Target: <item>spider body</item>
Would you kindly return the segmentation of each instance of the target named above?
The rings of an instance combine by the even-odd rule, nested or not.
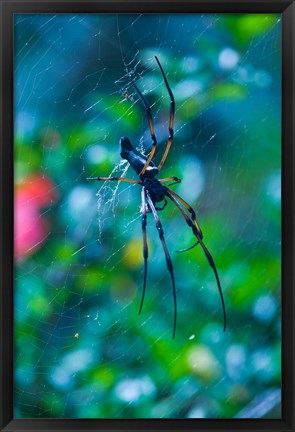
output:
[[[167,195],[165,186],[162,185],[160,181],[153,177],[144,177],[143,181],[142,179],[142,184],[145,188],[145,189],[149,194],[153,203],[156,203],[164,201]]]
[[[136,149],[127,137],[120,138],[120,154],[123,159],[127,160],[132,168],[139,176],[138,180],[130,179],[123,177],[92,177],[87,180],[112,181],[121,181],[142,186],[141,197],[141,210],[143,245],[144,271],[144,280],[142,298],[139,312],[141,312],[145,295],[147,275],[148,251],[147,235],[146,231],[147,223],[147,213],[152,213],[165,256],[167,268],[171,278],[174,304],[174,314],[173,337],[175,337],[177,312],[176,293],[175,279],[172,261],[165,241],[164,232],[157,210],[163,210],[167,204],[167,198],[175,205],[183,217],[186,223],[191,230],[197,241],[192,246],[177,252],[184,252],[189,250],[198,245],[200,245],[215,276],[221,300],[223,310],[224,326],[224,332],[226,328],[226,317],[225,306],[220,282],[217,270],[212,256],[205,245],[203,239],[203,235],[196,218],[196,214],[192,207],[181,197],[162,183],[169,182],[169,186],[176,183],[180,183],[180,179],[176,177],[170,177],[162,179],[156,178],[166,159],[173,141],[174,134],[173,129],[175,110],[175,103],[173,94],[163,69],[157,57],[155,57],[161,72],[165,85],[170,97],[170,111],[168,131],[168,139],[164,153],[158,166],[155,165],[152,160],[157,148],[157,140],[155,134],[151,109],[145,98],[135,83],[131,82],[139,96],[145,108],[152,141],[152,147],[149,156],[145,156]],[[162,207],[157,207],[156,203],[163,203]]]
[[[122,137],[120,140],[120,153],[121,157],[129,162],[131,166],[138,175],[141,173],[147,161],[147,157],[142,154],[135,148],[127,137]],[[152,161],[147,168],[145,172],[145,177],[153,177],[158,174],[158,170]]]

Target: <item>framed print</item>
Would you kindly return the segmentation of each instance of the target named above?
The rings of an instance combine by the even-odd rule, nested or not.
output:
[[[151,1],[38,2],[1,0],[1,402],[1,431],[91,431],[156,431],[201,430],[294,431],[294,228],[294,1],[203,2]]]

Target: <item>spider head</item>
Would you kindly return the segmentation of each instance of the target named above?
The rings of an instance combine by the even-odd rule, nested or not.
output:
[[[121,137],[120,140],[119,145],[120,143],[120,154],[122,158],[127,159],[129,152],[134,150],[134,148],[132,144],[129,139],[130,138],[125,137]]]

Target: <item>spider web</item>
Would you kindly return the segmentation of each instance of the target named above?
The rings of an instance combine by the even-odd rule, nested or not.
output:
[[[15,17],[15,141],[16,155],[15,180],[19,198],[15,209],[24,224],[15,231],[20,247],[16,258],[15,407],[15,417],[181,417],[280,417],[280,69],[280,16],[252,16],[208,15],[26,15]],[[130,81],[134,80],[151,106],[158,143],[155,163],[160,161],[167,143],[170,99],[154,56],[159,58],[175,96],[176,106],[173,145],[159,177],[175,175],[183,179],[180,185],[170,186],[196,209],[205,242],[215,259],[225,295],[230,327],[223,335],[222,311],[213,272],[197,247],[191,253],[177,254],[176,250],[190,246],[195,240],[180,213],[171,203],[159,213],[174,266],[178,301],[177,338],[172,341],[173,309],[171,283],[152,216],[148,215],[148,240],[150,249],[146,298],[142,314],[138,316],[143,277],[142,242],[139,186],[125,183],[87,181],[87,177],[106,176],[137,177],[128,163],[120,159],[118,142],[121,136],[128,136],[138,150],[147,156],[151,148],[151,140],[144,108]],[[259,409],[252,411],[256,395]]]

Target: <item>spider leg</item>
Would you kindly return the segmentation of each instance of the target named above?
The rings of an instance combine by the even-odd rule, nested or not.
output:
[[[170,181],[173,181],[167,186],[171,186],[178,183],[181,183],[181,179],[178,178],[174,176],[166,178],[162,179],[160,179],[158,180],[162,183]]]
[[[164,237],[164,233],[161,222],[156,209],[148,191],[146,191],[146,195],[148,204],[153,214],[158,232],[160,240],[161,240],[165,255],[167,267],[171,277],[172,283],[173,294],[174,304],[174,316],[173,335],[173,339],[175,338],[176,326],[177,312],[176,291],[174,274],[172,261],[169,253],[167,247],[166,242]]]
[[[196,218],[196,214],[192,207],[182,198],[172,190],[168,188],[165,189],[171,194],[179,201],[184,205],[191,215],[191,220],[193,221],[194,225],[198,232],[199,237],[202,239],[203,237],[203,235],[200,227],[198,223]]]
[[[192,221],[188,216],[183,210],[180,206],[176,199],[169,193],[173,191],[167,191],[167,195],[174,203],[178,208],[182,214],[185,219],[187,224],[191,227],[194,233],[197,237],[198,239],[198,231],[197,231],[195,226]],[[179,253],[180,253],[188,251],[192,249],[199,244],[199,239],[198,241],[193,244],[193,245],[187,248],[179,250],[176,251]]]
[[[152,147],[151,152],[140,174],[140,177],[143,177],[147,168],[149,165],[155,153],[157,145],[157,140],[155,135],[153,121],[152,116],[151,109],[149,105],[141,92],[133,80],[132,84],[137,92],[146,110],[148,121],[151,136],[152,140]]]
[[[141,313],[144,301],[145,294],[146,288],[147,268],[148,252],[148,248],[146,231],[147,219],[147,215],[146,198],[145,189],[143,186],[141,194],[142,202],[142,207],[141,211],[142,215],[142,224],[143,242],[143,246],[144,268],[144,282],[142,296],[139,312],[139,314]]]
[[[158,166],[158,171],[160,171],[166,159],[173,141],[174,132],[173,129],[174,120],[175,112],[175,103],[174,96],[168,82],[167,78],[161,65],[157,57],[155,57],[161,71],[166,87],[170,97],[170,108],[169,129],[169,135],[168,140],[164,154]]]
[[[177,195],[167,188],[167,192],[166,193],[170,200],[175,204],[182,214],[188,225],[191,227],[194,234],[198,239],[197,243],[193,246],[191,248],[199,243],[201,246],[205,254],[209,264],[213,271],[215,275],[216,280],[220,296],[222,305],[224,322],[224,332],[226,329],[226,317],[225,304],[224,300],[221,286],[217,270],[212,256],[206,247],[202,240],[203,236],[201,236],[193,221],[189,218],[175,198],[171,195]]]
[[[164,204],[160,207],[156,207],[155,205],[156,210],[160,211],[164,209],[165,208],[167,204],[167,200],[165,198],[164,200]]]
[[[192,249],[199,244],[199,241],[195,242],[194,244],[187,248],[179,250],[176,250],[176,252],[181,253],[188,251]]]
[[[120,181],[132,183],[137,184],[141,184],[141,182],[136,180],[130,179],[123,177],[119,177],[115,176],[117,177],[101,177],[87,178],[87,180],[91,180],[106,181]]]

